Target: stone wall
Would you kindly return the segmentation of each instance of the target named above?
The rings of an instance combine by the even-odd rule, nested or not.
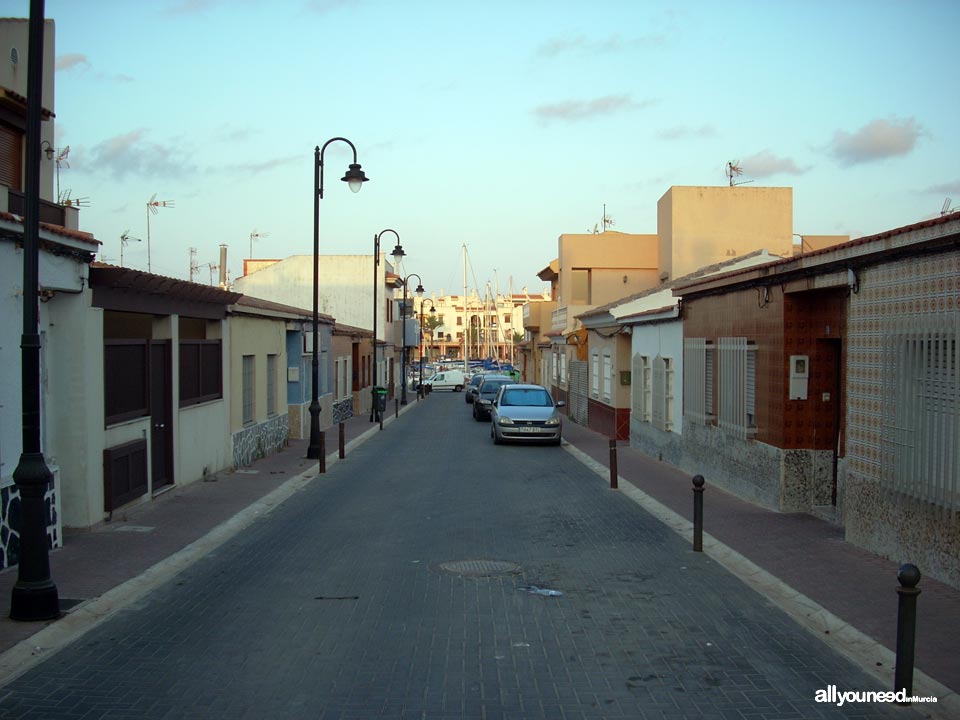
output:
[[[287,413],[273,417],[263,422],[245,428],[232,434],[233,450],[233,461],[234,467],[242,467],[249,466],[255,460],[278,451],[288,444],[290,434]]]

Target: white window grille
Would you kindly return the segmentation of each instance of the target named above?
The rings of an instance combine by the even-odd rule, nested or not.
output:
[[[567,384],[567,360],[566,353],[563,349],[558,356],[559,364],[559,380],[562,385]]]
[[[632,373],[634,380],[631,393],[632,413],[635,418],[642,422],[651,422],[651,402],[652,398],[650,357],[638,354],[633,356],[632,367]]]
[[[755,413],[755,346],[747,341],[746,337],[723,337],[718,340],[720,382],[718,424],[721,429],[743,440],[756,433],[753,421]]]
[[[934,316],[899,327],[883,336],[882,379],[881,479],[884,483],[901,493],[952,511],[958,511],[960,488],[960,385],[957,374],[960,369],[959,316],[955,313],[947,316]]]
[[[683,399],[684,416],[694,422],[710,425],[713,419],[713,393],[714,347],[712,342],[703,338],[686,338],[684,342],[683,377],[684,401]]]
[[[590,379],[591,387],[591,396],[596,399],[599,399],[599,353],[593,352],[591,359]]]
[[[255,359],[253,355],[244,355],[242,358],[242,420],[244,424],[251,423],[254,421],[254,393],[255,371]]]
[[[651,412],[653,425],[659,429],[668,432],[673,430],[674,371],[672,365],[672,359],[658,355],[654,358],[652,366],[652,404]]]
[[[613,367],[612,359],[610,355],[605,353],[602,357],[603,402],[611,402],[612,396],[612,389]]]

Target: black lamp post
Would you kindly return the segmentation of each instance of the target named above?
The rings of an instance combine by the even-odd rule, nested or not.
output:
[[[31,0],[28,30],[28,80],[26,136],[25,200],[23,270],[23,330],[21,342],[22,418],[22,452],[13,476],[20,498],[18,579],[12,591],[10,617],[15,620],[32,621],[55,619],[60,616],[58,592],[50,573],[44,494],[53,476],[41,451],[40,414],[40,344],[38,299],[39,277],[39,238],[40,138],[44,21],[44,0]]]
[[[423,396],[423,336],[424,314],[424,305],[428,302],[424,299],[421,303],[419,339],[420,343],[419,354],[419,370],[418,393],[418,399]],[[432,316],[435,315],[436,311],[435,306],[431,300],[431,307],[430,312]]]
[[[407,354],[406,337],[407,297],[408,280],[412,277],[418,278],[418,285],[414,293],[421,299],[425,291],[422,285],[422,280],[419,275],[413,273],[406,276],[403,281],[403,303],[401,317],[401,369],[402,387],[400,404],[403,405],[407,404],[407,395],[406,358]]]
[[[385,233],[392,233],[398,239],[392,254],[395,263],[399,263],[401,259],[405,254],[400,243],[399,233],[392,229],[386,229],[374,235],[374,271],[373,314],[373,355],[372,362],[371,407],[370,422],[374,422],[378,400],[376,390],[377,352],[377,325],[378,307],[377,302],[379,281],[377,268],[379,264],[380,246],[380,238]]]
[[[311,420],[309,445],[307,451],[307,459],[320,459],[322,441],[319,421],[320,407],[318,396],[319,374],[318,301],[319,287],[319,201],[323,196],[323,155],[328,145],[335,141],[342,141],[348,144],[353,152],[353,160],[341,181],[347,182],[352,192],[358,192],[367,178],[357,160],[357,152],[355,146],[347,138],[335,137],[327,141],[322,147],[315,146],[314,222],[313,291],[313,309],[312,328],[313,346],[312,369],[312,391],[309,409]]]

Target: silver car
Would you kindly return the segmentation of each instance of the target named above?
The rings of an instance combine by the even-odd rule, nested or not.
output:
[[[529,442],[544,442],[557,445],[561,445],[562,421],[558,409],[566,404],[562,401],[555,403],[544,386],[530,384],[509,384],[501,387],[490,407],[491,427],[491,436],[495,444],[500,444],[506,441]]]

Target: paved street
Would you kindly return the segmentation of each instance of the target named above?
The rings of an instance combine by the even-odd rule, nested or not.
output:
[[[886,690],[766,601],[620,493],[609,492],[594,474],[563,448],[493,446],[487,424],[474,422],[461,394],[433,394],[317,479],[177,577],[0,690],[0,718],[779,718],[915,718],[914,710],[875,704],[838,707],[814,702],[816,691],[835,684],[842,690]]]

